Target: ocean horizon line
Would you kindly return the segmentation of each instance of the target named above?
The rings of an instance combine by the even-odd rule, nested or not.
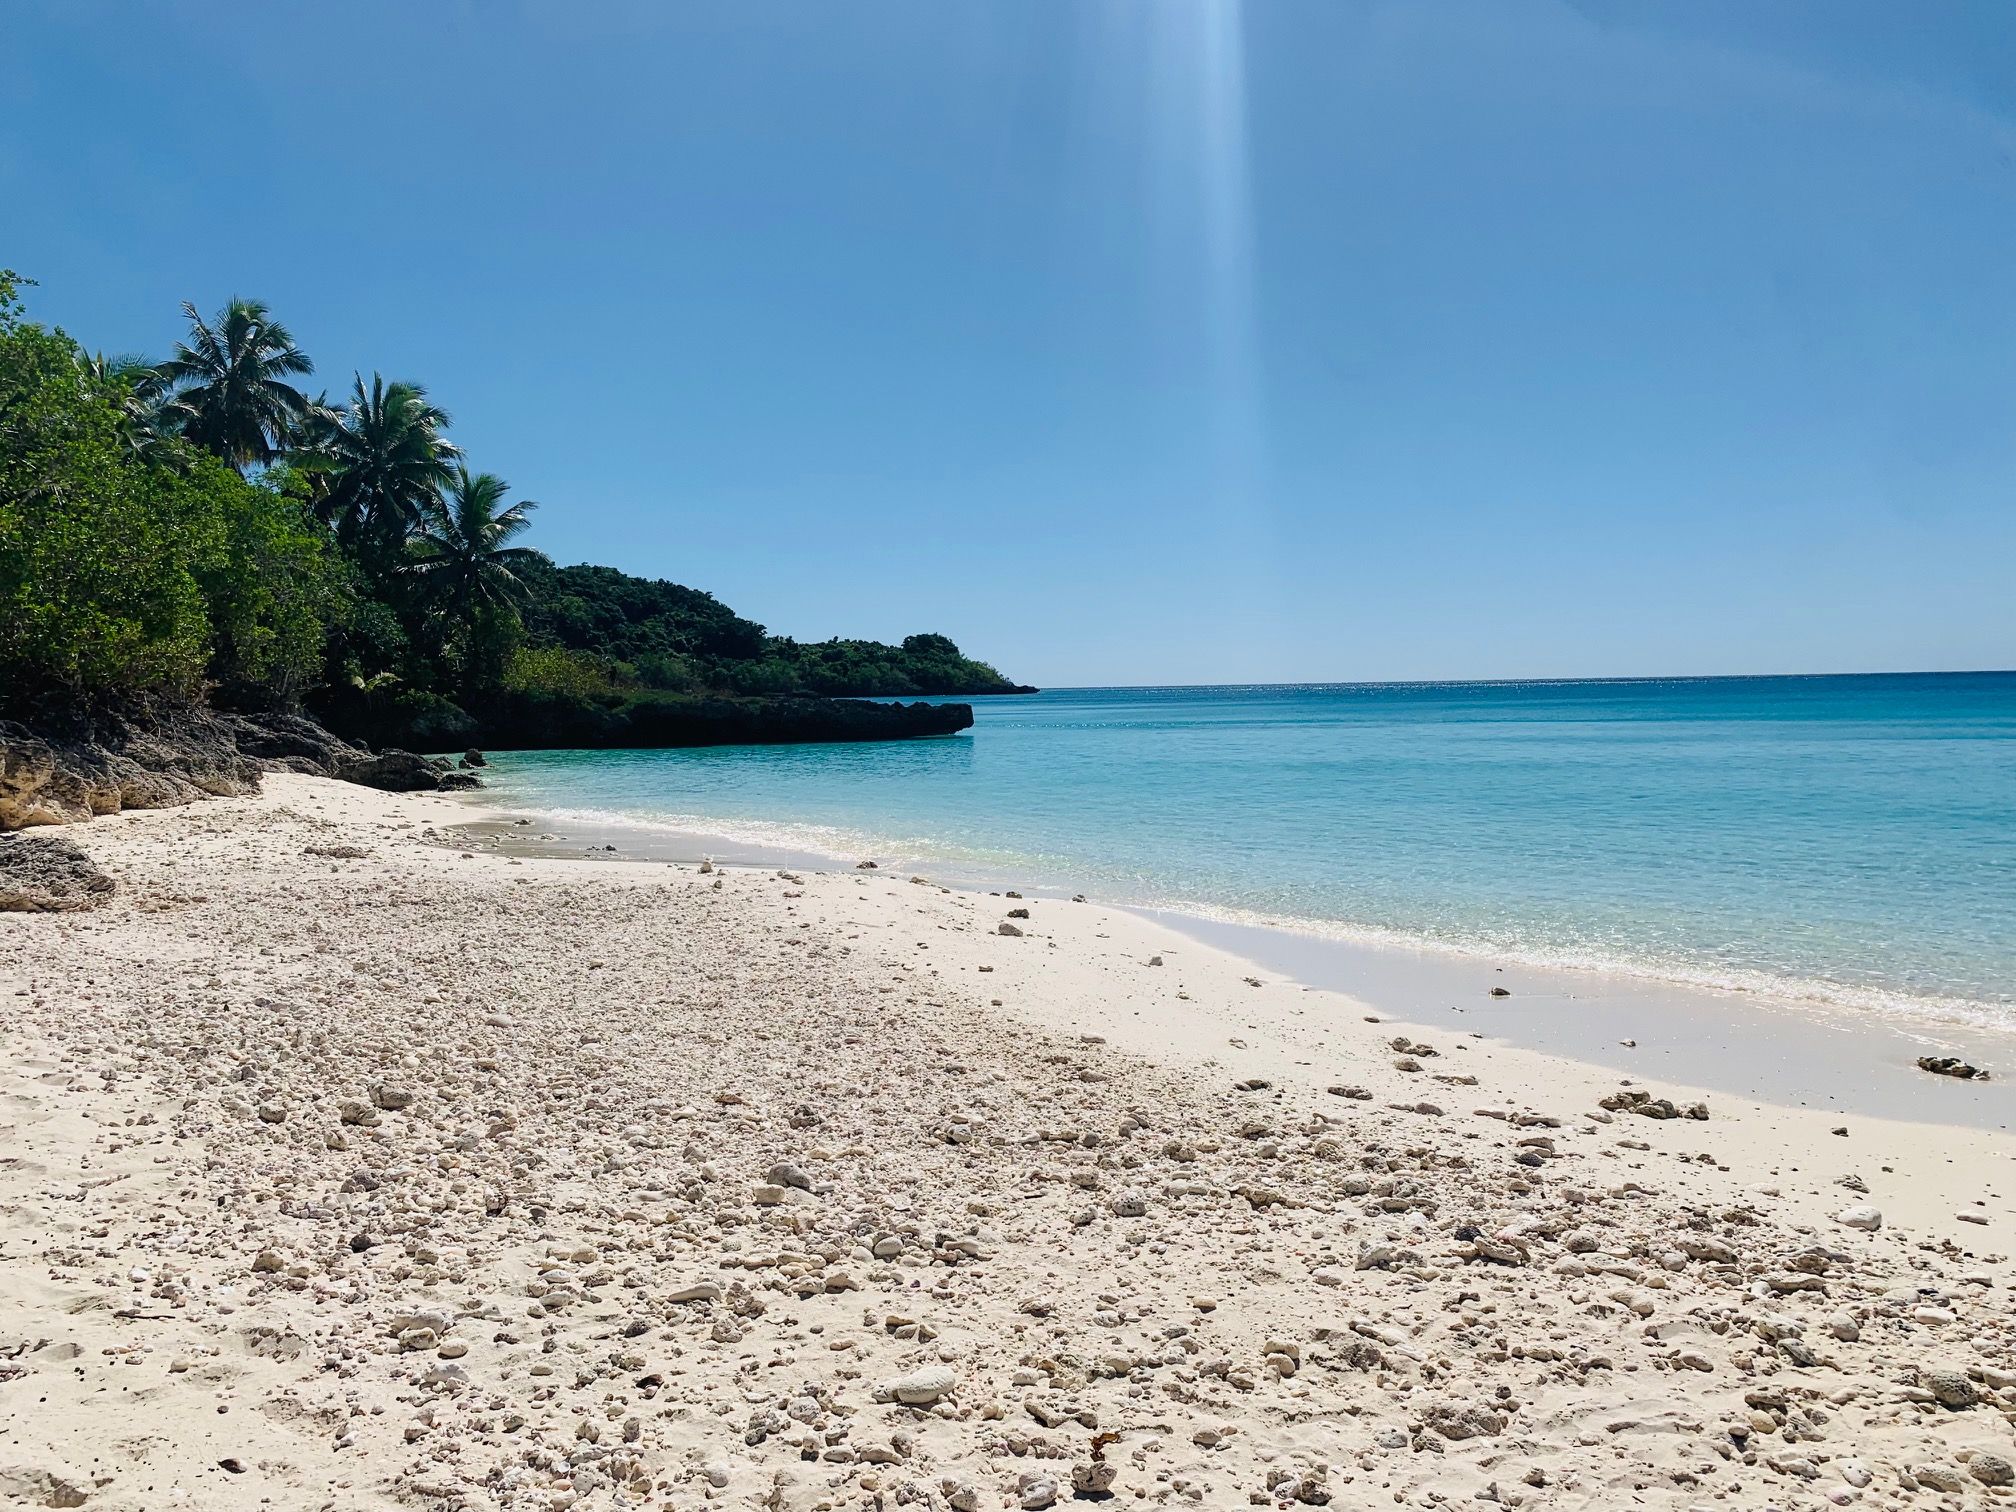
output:
[[[1996,667],[1865,671],[1619,674],[1614,675],[1365,679],[1258,679],[1199,682],[1150,682],[1048,683],[1036,685],[1038,693],[1104,693],[1150,691],[1199,692],[1219,690],[1447,689],[1570,686],[1592,687],[1644,685],[1653,686],[1712,683],[1890,679],[1987,678],[2016,676],[2016,666]],[[960,698],[1014,699],[1030,697],[1027,693],[960,694]]]

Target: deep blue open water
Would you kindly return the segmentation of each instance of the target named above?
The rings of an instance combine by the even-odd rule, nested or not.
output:
[[[491,802],[912,864],[980,880],[1055,886],[1124,901],[1652,975],[1872,1007],[1940,1010],[2016,1024],[2016,673],[1842,677],[1064,690],[976,703],[977,727],[957,738],[869,745],[496,755]]]

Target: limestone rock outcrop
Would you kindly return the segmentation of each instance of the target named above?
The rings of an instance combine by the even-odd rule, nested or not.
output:
[[[115,889],[113,879],[103,873],[77,845],[61,835],[25,836],[0,834],[0,912],[65,912],[97,908],[110,899]]]
[[[275,770],[333,777],[395,791],[428,791],[477,786],[474,774],[455,771],[447,762],[392,749],[373,753],[331,734],[310,718],[291,714],[245,715],[180,708],[133,715],[106,715],[35,727],[0,719],[0,832],[77,822],[127,809],[151,809],[258,791],[261,771]]]

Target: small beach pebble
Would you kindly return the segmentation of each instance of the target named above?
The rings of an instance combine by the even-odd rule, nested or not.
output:
[[[957,1378],[955,1372],[945,1366],[929,1366],[883,1382],[874,1388],[872,1394],[876,1401],[901,1403],[907,1405],[924,1405],[936,1402],[954,1388]]]

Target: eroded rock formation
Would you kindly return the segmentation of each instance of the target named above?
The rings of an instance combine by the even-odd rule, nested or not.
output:
[[[123,810],[171,807],[204,798],[255,792],[262,771],[281,770],[333,777],[397,791],[434,790],[477,785],[473,775],[455,772],[447,762],[394,750],[372,753],[330,734],[312,720],[296,715],[251,716],[179,709],[140,717],[108,716],[38,729],[0,719],[0,832],[71,823]]]
[[[55,835],[38,836],[0,835],[0,912],[65,912],[96,908],[110,899],[114,891],[114,881],[100,870],[83,851],[67,838]]]

